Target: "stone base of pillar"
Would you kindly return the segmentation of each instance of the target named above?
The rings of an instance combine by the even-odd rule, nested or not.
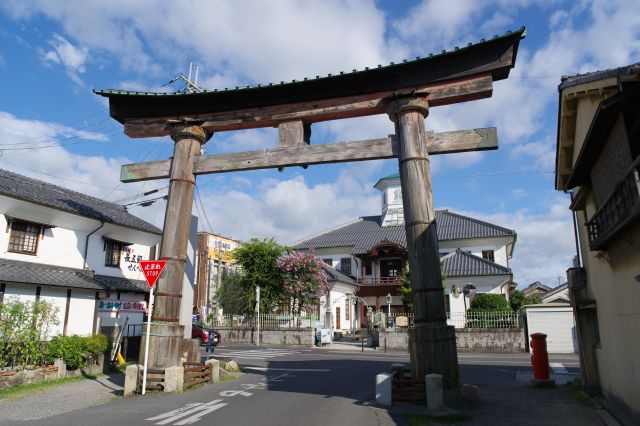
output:
[[[175,367],[169,367],[165,369],[165,373],[164,382],[165,386],[164,391],[166,393],[179,393],[183,392],[184,388],[184,367],[173,366]]]
[[[455,335],[455,327],[439,324],[435,325],[427,324],[420,324],[414,328],[409,330],[409,348],[412,370],[412,378],[422,378],[429,374],[441,374],[445,395],[445,402],[459,393],[459,376]]]
[[[205,364],[210,365],[211,365],[211,374],[210,383],[216,383],[220,381],[220,364],[219,360],[214,359],[210,359],[205,362]]]
[[[142,369],[141,365],[134,364],[130,365],[127,365],[125,373],[124,392],[124,396],[128,396],[132,395],[136,392],[138,383],[139,376]]]

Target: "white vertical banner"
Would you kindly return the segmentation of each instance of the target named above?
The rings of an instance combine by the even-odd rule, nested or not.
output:
[[[258,285],[256,288],[256,304],[255,309],[257,317],[257,333],[256,346],[259,346],[260,340],[260,288]]]

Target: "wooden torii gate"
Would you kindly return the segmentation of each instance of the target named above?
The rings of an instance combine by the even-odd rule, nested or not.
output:
[[[121,182],[171,178],[159,259],[167,260],[166,271],[157,284],[157,302],[152,316],[149,363],[153,369],[179,365],[184,328],[179,319],[190,219],[196,176],[202,174],[391,158],[398,157],[412,286],[415,327],[410,331],[410,349],[413,377],[422,377],[430,372],[442,374],[445,391],[455,391],[458,387],[458,367],[454,327],[446,325],[446,319],[429,163],[429,155],[493,149],[497,148],[496,128],[436,133],[425,132],[424,122],[430,107],[446,105],[490,97],[494,81],[507,78],[515,63],[518,46],[525,33],[523,29],[451,51],[387,66],[276,84],[184,94],[96,90],[95,93],[109,98],[111,116],[123,124],[125,133],[134,138],[170,136],[175,142],[173,159],[124,165],[121,171]],[[378,139],[316,145],[310,145],[311,123],[378,114],[387,113],[395,125],[395,135]],[[279,144],[277,149],[207,156],[200,155],[200,148],[215,132],[277,126],[279,130]]]

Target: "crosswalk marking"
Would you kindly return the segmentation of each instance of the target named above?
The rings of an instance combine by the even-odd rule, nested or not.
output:
[[[216,350],[216,354],[227,357],[254,359],[268,359],[290,355],[301,354],[309,351],[282,349],[258,349],[246,350],[220,349]]]
[[[562,363],[556,363],[553,362],[549,363],[549,365],[552,369],[554,373],[563,374],[568,374],[568,371]]]

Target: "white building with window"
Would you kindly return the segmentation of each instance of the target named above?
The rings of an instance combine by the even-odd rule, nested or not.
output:
[[[0,303],[14,297],[27,301],[48,300],[57,308],[58,324],[52,334],[77,335],[89,335],[98,331],[99,324],[106,331],[117,322],[122,325],[128,317],[129,334],[140,335],[148,297],[148,287],[139,266],[140,260],[154,258],[156,245],[160,242],[162,233],[160,229],[128,213],[123,206],[92,197],[54,185],[0,169],[0,274]]]
[[[379,179],[375,186],[381,193],[381,215],[361,217],[353,221],[295,242],[292,247],[301,250],[314,250],[316,256],[343,273],[355,279],[358,286],[357,295],[363,300],[356,305],[359,326],[365,326],[368,305],[375,311],[389,312],[387,296],[391,297],[390,310],[392,314],[406,311],[398,292],[401,283],[399,278],[407,262],[407,256],[402,197],[399,173]],[[436,225],[443,272],[446,277],[443,283],[445,290],[445,305],[452,321],[469,308],[473,292],[468,296],[464,296],[464,288],[469,287],[477,293],[483,292],[503,294],[507,299],[514,286],[509,261],[512,256],[517,236],[515,231],[446,210],[438,210],[436,214]],[[339,324],[345,323],[345,318],[341,318]],[[339,323],[335,317],[333,323]]]

